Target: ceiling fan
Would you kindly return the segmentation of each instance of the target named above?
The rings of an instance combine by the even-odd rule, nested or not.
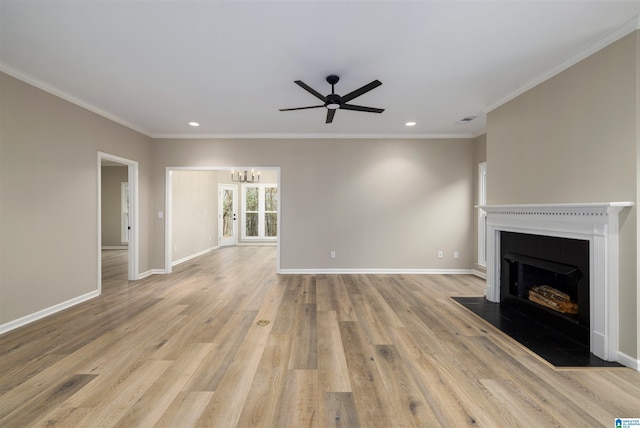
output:
[[[336,110],[340,109],[376,113],[382,113],[384,109],[347,104],[348,102],[381,85],[382,84],[379,80],[375,80],[370,83],[343,96],[335,94],[334,85],[339,81],[339,77],[335,75],[330,75],[325,79],[331,86],[331,94],[324,96],[310,87],[300,80],[296,80],[295,83],[322,101],[324,103],[319,105],[304,107],[280,109],[280,111],[287,111],[327,107],[326,123],[332,123]]]

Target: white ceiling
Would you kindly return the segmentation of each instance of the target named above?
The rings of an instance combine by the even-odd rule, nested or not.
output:
[[[590,53],[639,27],[640,0],[630,1],[264,1],[10,1],[0,0],[0,69],[153,137],[226,136],[250,137],[476,136],[483,132],[488,111]],[[378,78],[384,84],[351,103],[387,109],[381,114],[338,110],[332,124],[325,124],[325,108],[286,112],[277,109],[320,104],[317,99],[292,82],[299,79],[325,95],[331,91],[324,78],[331,73],[341,76],[335,92],[343,95]],[[470,114],[479,118],[465,125],[454,124]],[[202,123],[198,129],[187,126],[189,120]],[[410,119],[418,123],[413,128],[403,126]]]

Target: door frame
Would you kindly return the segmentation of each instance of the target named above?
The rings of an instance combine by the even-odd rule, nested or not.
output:
[[[164,274],[172,273],[172,171],[216,171],[251,170],[274,170],[277,172],[278,198],[277,202],[278,212],[278,227],[276,265],[276,272],[280,274],[281,268],[281,238],[283,227],[282,198],[281,187],[281,167],[248,166],[231,166],[217,167],[213,166],[187,167],[165,167],[165,211],[157,213],[159,218],[164,218],[165,231],[164,266]]]
[[[238,224],[239,220],[238,209],[238,200],[239,186],[225,183],[218,183],[218,211],[217,215],[218,223],[218,244],[220,247],[227,246],[236,245],[238,241]],[[225,243],[223,235],[223,221],[222,214],[223,206],[222,191],[226,190],[233,190],[233,199],[232,203],[233,217],[233,243]]]
[[[128,280],[133,281],[138,279],[139,223],[138,179],[138,162],[136,161],[98,151],[97,154],[97,259],[97,289],[101,294],[102,290],[102,218],[101,214],[102,204],[102,194],[101,190],[102,174],[102,164],[103,160],[115,162],[127,166],[128,170],[129,195],[130,201],[129,211],[130,225],[131,229],[129,234],[128,251]]]

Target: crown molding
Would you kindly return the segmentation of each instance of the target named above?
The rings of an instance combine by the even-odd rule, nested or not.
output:
[[[482,110],[485,114],[490,112],[503,105],[533,88],[597,52],[636,30],[640,30],[640,15],[639,15],[626,22],[620,27],[602,39],[591,45],[579,51],[547,72],[535,78],[495,103],[486,107]]]
[[[149,135],[154,139],[233,139],[298,139],[302,140],[309,139],[472,139],[484,134],[485,130],[479,133],[459,134],[354,134],[307,134],[303,133],[299,134],[290,133],[240,134],[155,134]]]
[[[58,88],[35,77],[23,72],[19,71],[12,67],[0,61],[0,71],[37,88],[85,109],[146,136],[151,137],[149,132],[134,125],[106,111],[73,96]]]

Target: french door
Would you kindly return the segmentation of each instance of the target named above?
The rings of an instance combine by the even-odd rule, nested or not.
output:
[[[238,201],[237,197],[238,189],[236,185],[218,184],[218,234],[219,246],[237,245]]]

